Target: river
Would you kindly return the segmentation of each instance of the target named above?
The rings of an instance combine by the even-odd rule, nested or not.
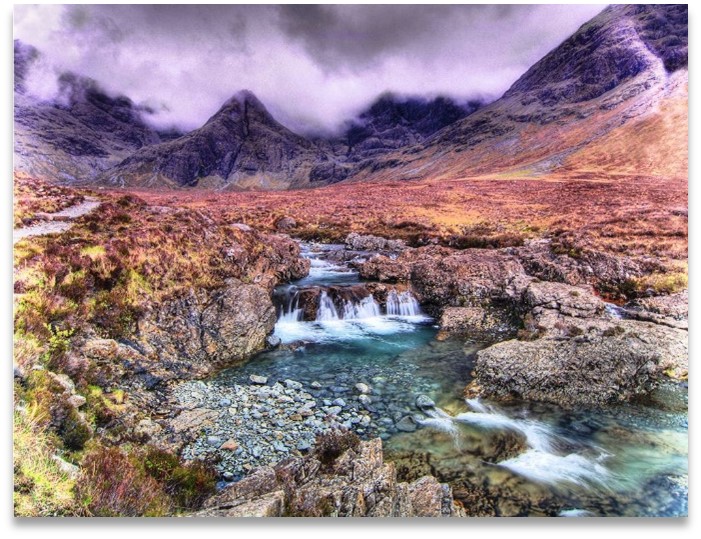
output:
[[[391,292],[383,306],[371,296],[338,299],[341,292],[359,286],[358,274],[337,256],[340,246],[303,245],[303,255],[311,259],[310,275],[299,281],[277,288],[278,320],[274,335],[283,343],[279,348],[259,354],[243,367],[230,369],[217,376],[217,384],[244,384],[252,374],[266,377],[271,382],[293,379],[305,386],[322,407],[341,404],[366,412],[371,421],[358,421],[356,415],[339,412],[339,422],[364,437],[383,437],[387,459],[395,462],[403,478],[413,479],[429,473],[452,485],[457,498],[473,508],[471,514],[588,516],[681,516],[688,512],[688,433],[686,384],[666,384],[644,401],[597,410],[570,411],[542,403],[512,402],[505,404],[463,399],[462,390],[470,382],[475,353],[487,344],[465,343],[458,339],[439,339],[436,322],[424,314],[409,292]],[[300,293],[313,287],[319,291],[315,319],[307,320],[299,303]]]

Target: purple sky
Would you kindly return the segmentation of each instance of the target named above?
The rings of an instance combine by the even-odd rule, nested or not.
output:
[[[108,92],[126,95],[159,111],[152,120],[159,126],[175,125],[187,129],[200,126],[230,95],[243,88],[253,91],[281,122],[298,131],[333,130],[387,90],[402,94],[447,95],[459,98],[497,98],[531,65],[606,6],[602,5],[536,5],[364,6],[342,5],[301,6],[183,5],[53,5],[35,6],[15,5],[14,36],[38,48],[43,56],[28,79],[31,92],[50,99],[56,87],[56,74],[69,70],[96,79]]]

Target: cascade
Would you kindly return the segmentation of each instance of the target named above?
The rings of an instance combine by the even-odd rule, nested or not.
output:
[[[393,289],[388,293],[386,305],[387,314],[391,316],[416,316],[422,314],[419,304],[415,297],[408,291],[404,291],[400,293]]]

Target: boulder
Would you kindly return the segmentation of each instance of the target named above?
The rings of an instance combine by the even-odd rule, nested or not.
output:
[[[153,349],[160,358],[164,369],[204,374],[216,368],[241,361],[266,347],[266,338],[272,331],[276,320],[274,307],[267,291],[262,287],[231,279],[225,287],[212,290],[191,289],[154,307],[138,323],[139,337]]]
[[[496,344],[478,353],[475,368],[476,379],[466,388],[466,396],[479,396],[497,399],[519,399],[550,402],[568,408],[583,406],[601,406],[629,400],[636,396],[645,394],[654,389],[665,374],[683,378],[688,371],[688,349],[686,331],[630,320],[622,320],[616,322],[598,323],[590,332],[570,338],[555,338],[545,337],[532,341],[512,340]]]

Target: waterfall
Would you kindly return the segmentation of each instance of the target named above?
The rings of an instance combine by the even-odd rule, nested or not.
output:
[[[330,321],[339,320],[339,316],[335,306],[332,300],[328,295],[325,290],[321,292],[319,301],[319,305],[316,318],[317,321]]]
[[[375,301],[374,296],[370,295],[357,302],[350,300],[344,301],[343,312],[343,319],[361,319],[377,317],[381,315],[379,304]]]
[[[303,309],[299,307],[299,293],[297,287],[291,287],[285,291],[285,300],[283,304],[281,304],[278,314],[278,322],[295,322],[303,320]]]
[[[388,294],[386,304],[387,315],[392,316],[416,316],[422,314],[419,304],[415,297],[408,290],[400,293],[393,289]]]

